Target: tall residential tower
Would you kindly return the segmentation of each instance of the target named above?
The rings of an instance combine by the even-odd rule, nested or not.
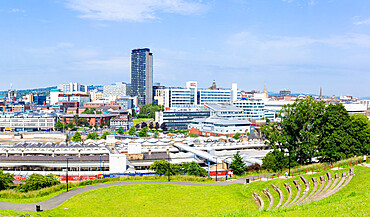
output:
[[[151,52],[149,48],[145,48],[141,49],[136,49],[132,50],[131,55],[131,96],[138,96],[138,104],[143,105],[152,103],[153,97],[153,57]]]

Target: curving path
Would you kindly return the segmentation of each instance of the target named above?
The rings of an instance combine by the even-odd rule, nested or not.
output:
[[[176,185],[199,186],[221,186],[237,184],[243,184],[248,177],[249,179],[263,177],[263,175],[256,175],[254,176],[244,177],[236,180],[228,181],[213,183],[205,183],[183,182],[179,182],[173,181],[169,182],[165,181],[141,181],[121,182],[117,182],[109,183],[94,185],[73,189],[68,192],[64,192],[54,197],[44,201],[36,203],[20,203],[0,202],[0,209],[6,210],[25,211],[35,211],[36,205],[40,205],[42,210],[47,210],[55,208],[63,203],[72,197],[78,194],[92,190],[97,189],[108,187],[127,185],[146,184],[157,184]]]

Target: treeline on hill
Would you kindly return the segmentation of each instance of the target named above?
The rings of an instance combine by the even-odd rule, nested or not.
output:
[[[19,184],[14,190],[18,192],[25,192],[37,190],[47,187],[55,185],[60,184],[60,182],[54,178],[52,174],[48,175],[32,174],[25,180],[20,183]],[[12,188],[14,179],[14,175],[9,173],[5,173],[4,174],[2,170],[0,170],[0,190],[6,190]]]
[[[172,164],[167,161],[163,159],[164,160],[154,161],[150,168],[151,170],[155,171],[157,175],[162,175],[170,177],[170,176],[175,175],[188,175],[201,176],[205,176],[207,175],[207,171],[199,166],[200,165],[193,161],[189,163],[186,162],[181,164]]]
[[[262,127],[262,131],[266,139],[265,143],[271,146],[274,150],[264,158],[262,168],[277,171],[288,167],[290,161],[290,167],[312,163],[313,159],[315,158],[322,162],[330,163],[355,156],[368,155],[370,151],[370,120],[363,114],[349,114],[342,104],[331,104],[326,107],[323,101],[318,101],[313,98],[304,98],[296,100],[293,104],[288,105],[284,105],[279,115],[282,120],[278,123],[272,123]]]

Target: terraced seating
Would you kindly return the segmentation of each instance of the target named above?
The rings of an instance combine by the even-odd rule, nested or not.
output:
[[[326,173],[327,181],[324,176],[320,176],[320,185],[319,189],[318,187],[317,177],[312,177],[312,190],[310,193],[310,183],[305,177],[301,176],[300,179],[303,183],[305,187],[302,193],[301,185],[299,180],[292,181],[297,189],[294,199],[291,201],[293,194],[291,187],[289,183],[285,183],[284,186],[288,193],[288,197],[283,205],[281,205],[284,201],[284,197],[282,192],[279,187],[273,184],[271,185],[274,190],[278,193],[279,197],[279,202],[274,209],[276,209],[309,203],[309,202],[313,201],[317,201],[323,199],[332,195],[340,190],[346,186],[351,180],[354,175],[354,170],[352,167],[349,172],[348,176],[346,176],[346,172],[342,172],[342,178],[340,178],[338,173],[336,173],[333,180],[331,173],[328,172]],[[269,211],[272,207],[274,202],[274,198],[267,188],[262,190],[262,191],[267,197],[269,201],[269,206],[265,209]],[[264,209],[264,202],[261,196],[257,193],[253,193],[253,197],[259,205],[260,207],[259,209],[260,211]]]
[[[274,202],[273,197],[271,194],[267,189],[263,189],[262,192],[268,197],[269,201],[269,208],[268,206],[267,210],[270,210],[273,204],[273,200]]]
[[[287,190],[289,195],[287,200],[281,208],[282,208],[286,207],[289,203],[292,197],[292,191],[291,186],[287,183],[284,184],[284,185]]]
[[[271,185],[278,194],[279,196],[279,202],[274,209],[274,210],[278,209],[281,205],[283,201],[284,198],[283,195],[282,191],[279,189],[280,188],[273,184]]]
[[[301,187],[298,181],[296,180],[293,181],[293,182],[296,188],[297,188],[297,192],[295,197],[291,203],[287,205],[289,206],[286,207],[288,207],[292,206],[295,202],[296,201],[297,201],[300,195],[301,191]]]
[[[302,204],[304,203],[316,193],[317,185],[317,179],[316,177],[312,177],[313,188],[310,194],[303,200],[299,203],[296,204]]]

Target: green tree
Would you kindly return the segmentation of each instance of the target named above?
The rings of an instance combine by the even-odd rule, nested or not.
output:
[[[81,141],[81,135],[78,131],[76,133],[75,131],[74,137],[73,135],[72,141],[77,142]]]
[[[99,136],[96,132],[92,132],[87,135],[87,139],[93,139],[94,140],[99,138]]]
[[[101,139],[106,139],[106,136],[111,134],[108,132],[104,132],[101,137]]]
[[[52,174],[44,176],[39,174],[31,174],[26,180],[22,182],[17,186],[17,190],[21,192],[25,192],[37,190],[47,187],[55,185],[60,184],[60,182],[54,178]]]
[[[322,122],[320,139],[318,144],[319,158],[321,162],[333,162],[353,156],[351,148],[352,145],[350,136],[348,132],[350,125],[350,118],[348,113],[342,104],[336,103],[338,104],[331,104],[326,107],[324,114],[321,120]]]
[[[84,114],[95,114],[95,108],[89,108],[91,109],[87,108],[86,108],[84,112],[81,113]]]
[[[271,170],[275,172],[277,171],[281,171],[285,168],[286,168],[288,164],[287,159],[284,155],[284,153],[278,150],[274,150],[274,151],[267,154],[263,160],[263,164],[262,164],[261,168],[267,170]],[[295,161],[294,165],[298,164]]]
[[[120,128],[117,130],[117,133],[121,135],[124,134],[124,131],[122,127],[118,127]]]
[[[141,129],[139,133],[139,136],[142,137],[147,137],[148,131],[148,127],[145,127]]]
[[[353,145],[352,146],[352,151],[354,155],[366,155],[370,154],[370,120],[363,114],[354,114],[350,116],[350,122],[349,135],[351,136]]]
[[[10,188],[13,184],[14,179],[14,175],[9,173],[3,173],[3,170],[0,170],[0,190],[5,190]]]
[[[58,119],[56,123],[55,124],[54,128],[57,130],[59,130],[63,129],[63,125],[59,119]]]
[[[184,173],[188,175],[200,176],[204,176],[207,175],[207,171],[203,168],[197,163],[193,161],[189,163],[187,162],[183,163],[182,168]]]
[[[242,134],[238,132],[236,132],[233,136],[234,139],[238,140],[239,138]]]
[[[157,175],[163,175],[168,177],[168,181],[170,181],[170,176],[175,175],[180,173],[181,169],[181,167],[177,164],[172,164],[167,161],[163,159],[163,160],[158,161],[154,161],[150,168],[151,170],[155,171]]]
[[[136,128],[134,127],[132,127],[130,128],[128,133],[130,134],[128,135],[135,135],[136,132]]]
[[[232,156],[234,156],[233,160],[230,165],[230,169],[237,175],[240,175],[244,173],[246,169],[246,166],[242,158],[239,153],[241,153],[238,151],[237,153]]]
[[[150,104],[143,105],[140,109],[140,111],[138,116],[144,118],[155,118],[155,112],[157,111],[161,111],[162,109],[162,107],[154,103]]]
[[[263,126],[262,131],[266,139],[264,144],[270,145],[273,149],[282,151],[287,150],[289,155],[288,156],[291,162],[295,161],[301,164],[307,164],[312,162],[312,158],[315,157],[316,149],[316,145],[318,142],[320,133],[321,119],[323,115],[325,106],[323,101],[318,101],[311,97],[309,98],[298,99],[292,104],[284,105],[278,116],[281,120],[280,123],[274,123]]]
[[[75,127],[74,126],[73,121],[71,121],[65,126],[71,130]]]

